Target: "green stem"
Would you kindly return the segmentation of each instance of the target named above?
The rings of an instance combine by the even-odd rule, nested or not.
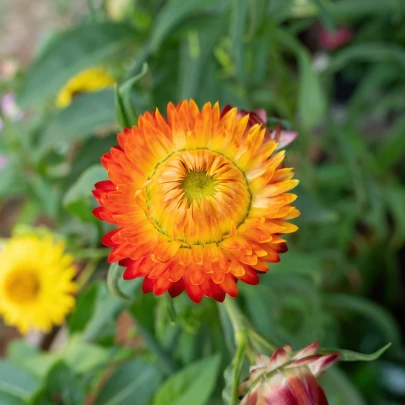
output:
[[[238,401],[238,393],[237,389],[239,385],[243,366],[245,352],[247,343],[247,338],[245,334],[240,341],[233,359],[231,363],[227,368],[224,373],[225,381],[225,386],[222,394],[224,401],[226,405],[236,405]]]
[[[223,304],[231,322],[234,331],[235,337],[235,343],[239,346],[239,336],[246,333],[246,326],[243,317],[243,315],[238,307],[235,299],[230,297],[226,297]]]
[[[231,322],[234,332],[234,338],[236,346],[238,351],[240,351],[243,345],[243,353],[246,353],[247,357],[248,357],[250,362],[254,363],[256,356],[254,351],[249,343],[249,333],[250,329],[246,320],[243,314],[239,308],[235,299],[227,296],[223,304],[227,314]]]
[[[96,268],[98,261],[99,260],[90,260],[80,274],[77,279],[78,291],[79,292],[83,289],[93,274]]]
[[[76,252],[75,253],[75,258],[78,259],[102,259],[108,256],[109,252],[108,249],[103,248],[99,249],[94,249],[90,248],[88,249],[83,249]]]
[[[271,343],[254,329],[245,318],[238,306],[236,300],[229,297],[227,297],[223,304],[231,322],[234,330],[235,342],[238,347],[243,336],[248,336],[248,343],[246,349],[246,353],[250,360],[255,359],[254,352],[260,353],[264,351],[271,353],[276,349],[275,345]]]

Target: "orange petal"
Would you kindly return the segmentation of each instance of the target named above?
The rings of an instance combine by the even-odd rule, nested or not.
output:
[[[256,285],[259,284],[260,281],[258,276],[256,272],[251,267],[247,266],[245,268],[245,273],[243,276],[239,277],[239,280],[243,281],[244,283],[252,285]]]
[[[203,296],[203,295],[199,286],[192,284],[190,279],[187,275],[187,273],[186,273],[184,278],[183,278],[186,291],[188,295],[193,302],[198,303],[202,300]]]
[[[144,294],[149,293],[153,291],[154,285],[156,281],[155,279],[150,279],[147,277],[145,277],[145,278],[142,285],[142,290]]]
[[[188,271],[191,283],[194,285],[201,285],[206,277],[205,273],[202,268],[201,266],[195,265],[191,265]]]
[[[225,278],[222,283],[219,284],[223,291],[229,295],[234,298],[238,295],[238,291],[236,283],[235,278],[234,276],[228,273],[229,274],[225,274]]]
[[[154,284],[153,289],[154,294],[158,296],[163,294],[167,292],[168,290],[172,285],[172,283],[167,277],[163,276],[156,279],[156,283]]]
[[[173,298],[179,295],[183,292],[185,288],[183,279],[181,278],[176,282],[171,285],[168,291],[171,297]]]

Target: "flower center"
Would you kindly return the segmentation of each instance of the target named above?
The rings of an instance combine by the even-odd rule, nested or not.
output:
[[[30,302],[36,298],[39,292],[40,288],[40,283],[36,274],[32,271],[17,270],[13,270],[6,276],[4,288],[4,292],[10,300],[18,304]]]
[[[184,190],[184,194],[187,199],[189,204],[196,200],[201,200],[207,197],[213,196],[216,192],[215,185],[216,182],[213,176],[208,176],[205,170],[200,171],[190,170],[186,175],[183,180],[181,184],[182,189]]]
[[[162,162],[157,165],[146,189],[146,201],[148,212],[148,216],[158,231],[172,239],[178,240],[186,247],[196,244],[219,243],[234,228],[239,226],[244,221],[250,210],[251,197],[249,188],[243,173],[236,165],[221,154],[205,149],[198,149],[175,152]]]

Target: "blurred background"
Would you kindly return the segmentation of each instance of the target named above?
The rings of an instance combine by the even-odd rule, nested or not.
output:
[[[137,114],[159,107],[163,112],[167,103],[194,97],[198,104],[218,101],[252,111],[261,108],[267,110],[269,127],[282,122],[284,128],[298,132],[298,137],[288,148],[287,158],[300,181],[297,204],[303,215],[296,221],[301,229],[290,238],[290,250],[256,288],[241,286],[241,303],[259,331],[280,344],[289,343],[298,348],[318,339],[323,347],[339,347],[370,354],[391,341],[392,346],[378,361],[342,364],[325,375],[324,383],[331,405],[405,405],[405,353],[403,349],[405,294],[405,0],[99,0],[0,0],[0,238],[7,239],[14,230],[42,226],[64,235],[72,252],[99,248],[100,224],[90,216],[94,205],[90,191],[99,174],[99,156],[116,143],[117,123],[111,82],[97,89],[74,88],[68,105],[58,105],[57,96],[71,78],[87,68],[100,67],[117,83],[130,89],[128,96]],[[15,329],[0,326],[0,351],[14,362],[16,353],[6,349],[20,337]],[[105,273],[105,263],[98,261],[91,280],[101,279]],[[198,310],[209,313],[216,308],[208,304]],[[202,327],[193,325],[191,335],[198,336]],[[142,76],[128,84],[128,80],[142,72]],[[91,259],[87,257],[78,263],[82,267]]]

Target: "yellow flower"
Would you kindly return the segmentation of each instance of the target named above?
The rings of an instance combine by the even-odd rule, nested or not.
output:
[[[100,68],[90,68],[81,72],[69,80],[59,92],[56,99],[56,106],[60,108],[64,108],[70,105],[74,96],[81,93],[91,92],[101,90],[114,84],[116,80],[108,73]]]
[[[31,329],[47,332],[55,325],[62,324],[66,316],[73,308],[75,304],[75,299],[73,295],[76,291],[76,285],[72,280],[75,273],[71,256],[64,253],[64,242],[56,242],[49,237],[43,238],[32,235],[27,236],[15,236],[6,244],[0,254],[0,312],[7,324],[15,326],[23,333],[27,333]]]

